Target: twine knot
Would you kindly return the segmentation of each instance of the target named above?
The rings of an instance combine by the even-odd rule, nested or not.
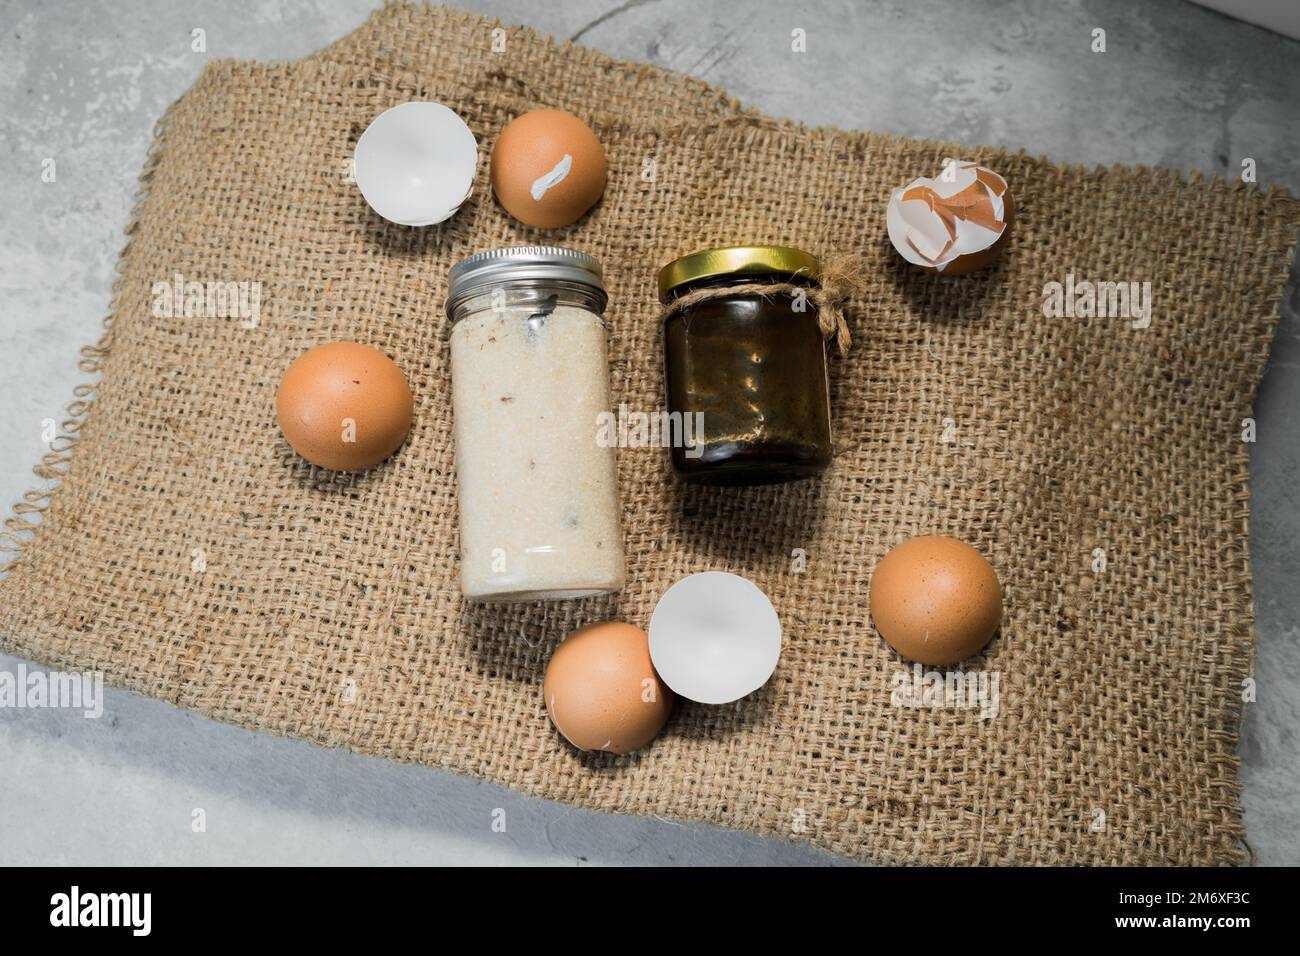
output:
[[[697,289],[676,298],[667,305],[661,315],[661,322],[702,302],[740,295],[769,298],[784,295],[796,298],[801,296],[816,307],[819,327],[824,338],[835,342],[839,354],[844,356],[851,344],[851,335],[844,312],[844,303],[859,287],[859,282],[846,263],[838,262],[822,269],[818,284],[807,285],[792,281],[768,283],[746,283]]]

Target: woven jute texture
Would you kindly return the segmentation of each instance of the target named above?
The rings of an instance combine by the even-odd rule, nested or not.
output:
[[[939,863],[1219,864],[1245,860],[1235,753],[1254,639],[1247,531],[1247,448],[1241,436],[1273,331],[1299,217],[1288,195],[1154,169],[1065,167],[1021,154],[775,123],[699,82],[442,9],[389,6],[340,43],[295,64],[214,63],[163,118],[147,160],[106,334],[83,358],[86,380],[31,493],[8,521],[11,565],[0,589],[0,631],[6,651],[62,669],[103,669],[108,681],[236,724],[448,769],[595,809],[704,821],[813,844],[867,861]],[[445,297],[449,265],[477,249],[545,240],[589,250],[607,266],[613,402],[648,412],[662,407],[662,360],[654,272],[673,256],[714,244],[781,243],[858,259],[860,287],[846,307],[855,345],[832,365],[837,458],[824,479],[765,489],[697,489],[673,483],[664,451],[624,448],[618,457],[630,582],[617,598],[487,609],[461,601]],[[576,625],[616,617],[645,627],[658,596],[682,576],[709,568],[745,574],[771,596],[784,625],[783,657],[771,682],[750,697],[722,708],[682,703],[655,744],[630,757],[578,754],[549,726],[540,690],[549,652]],[[492,199],[484,159],[471,201],[446,225],[416,231],[379,221],[343,174],[359,133],[385,107],[427,97],[457,108],[488,153],[505,122],[532,107],[564,107],[594,124],[609,154],[609,188],[596,211],[571,228],[542,234],[514,223]],[[917,532],[955,534],[989,555],[1005,584],[1006,616],[998,637],[964,670],[998,674],[998,711],[893,706],[896,676],[913,672],[875,633],[866,608],[872,566],[890,546]],[[293,455],[274,422],[274,391],[287,364],[307,347],[344,338],[378,345],[405,369],[416,399],[414,431],[394,459],[358,477],[320,472]],[[949,155],[979,160],[1007,177],[1019,218],[1000,265],[967,278],[932,277],[903,265],[885,239],[884,206],[891,187],[938,172]],[[1073,280],[1150,282],[1153,317],[1144,330],[1125,317],[1045,317],[1044,286]],[[154,316],[154,283],[184,280],[261,282],[261,320]]]

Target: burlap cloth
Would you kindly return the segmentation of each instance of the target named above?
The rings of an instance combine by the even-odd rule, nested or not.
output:
[[[1253,645],[1243,426],[1270,342],[1299,217],[1288,196],[1154,169],[1064,167],[1020,154],[774,123],[699,82],[509,28],[504,52],[492,53],[494,23],[441,10],[390,6],[336,45],[296,64],[213,63],[164,117],[147,160],[106,334],[83,358],[87,377],[35,489],[8,522],[15,560],[0,588],[0,631],[6,651],[64,669],[102,668],[109,681],[233,723],[453,770],[591,808],[704,821],[803,841],[869,861],[946,863],[1216,864],[1244,859],[1235,751]],[[619,453],[630,583],[618,598],[489,610],[465,605],[457,594],[457,523],[444,299],[449,265],[479,248],[552,240],[591,251],[607,264],[613,400],[644,411],[661,407],[662,359],[654,271],[674,255],[714,244],[775,242],[861,257],[863,290],[849,304],[855,346],[832,372],[838,457],[825,479],[753,491],[676,486],[660,450]],[[681,705],[656,743],[630,758],[577,754],[549,726],[539,688],[550,650],[575,625],[615,617],[644,626],[658,597],[683,574],[721,568],[749,576],[771,596],[786,629],[782,662],[766,688],[731,706]],[[494,203],[482,162],[472,200],[442,228],[406,229],[379,221],[342,173],[360,131],[384,108],[415,97],[443,100],[465,116],[487,156],[502,125],[531,107],[565,107],[595,124],[610,156],[609,190],[593,216],[556,234],[521,228]],[[1005,625],[983,656],[965,666],[1000,673],[1000,713],[892,707],[893,676],[908,666],[875,634],[866,611],[870,570],[887,547],[917,532],[954,533],[990,554],[1006,588]],[[408,374],[417,416],[409,442],[391,462],[355,478],[317,472],[294,456],[276,428],[273,396],[283,369],[308,346],[353,338],[383,347]],[[948,155],[981,160],[1006,175],[1020,210],[1002,265],[970,278],[933,278],[903,265],[885,239],[884,202],[892,187],[937,171]],[[262,323],[252,329],[231,318],[154,318],[151,287],[179,272],[188,279],[262,282]],[[1045,318],[1043,285],[1066,278],[1152,282],[1155,318],[1145,331],[1120,318]]]

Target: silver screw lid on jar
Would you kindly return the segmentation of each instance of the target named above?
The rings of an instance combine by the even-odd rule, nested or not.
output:
[[[606,300],[602,267],[598,259],[587,253],[558,246],[536,245],[487,250],[473,254],[454,265],[450,271],[446,310],[449,317],[453,316],[457,305],[466,298],[518,281],[555,282],[573,283],[590,287],[598,292],[602,309]]]

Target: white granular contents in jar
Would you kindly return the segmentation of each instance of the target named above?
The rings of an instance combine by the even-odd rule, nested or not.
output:
[[[610,408],[605,333],[600,319],[585,309],[561,305],[545,316],[529,317],[528,311],[483,311],[458,320],[450,337],[461,530],[462,590],[470,598],[519,599],[586,596],[622,588],[625,572],[613,448],[597,444],[597,416]]]

